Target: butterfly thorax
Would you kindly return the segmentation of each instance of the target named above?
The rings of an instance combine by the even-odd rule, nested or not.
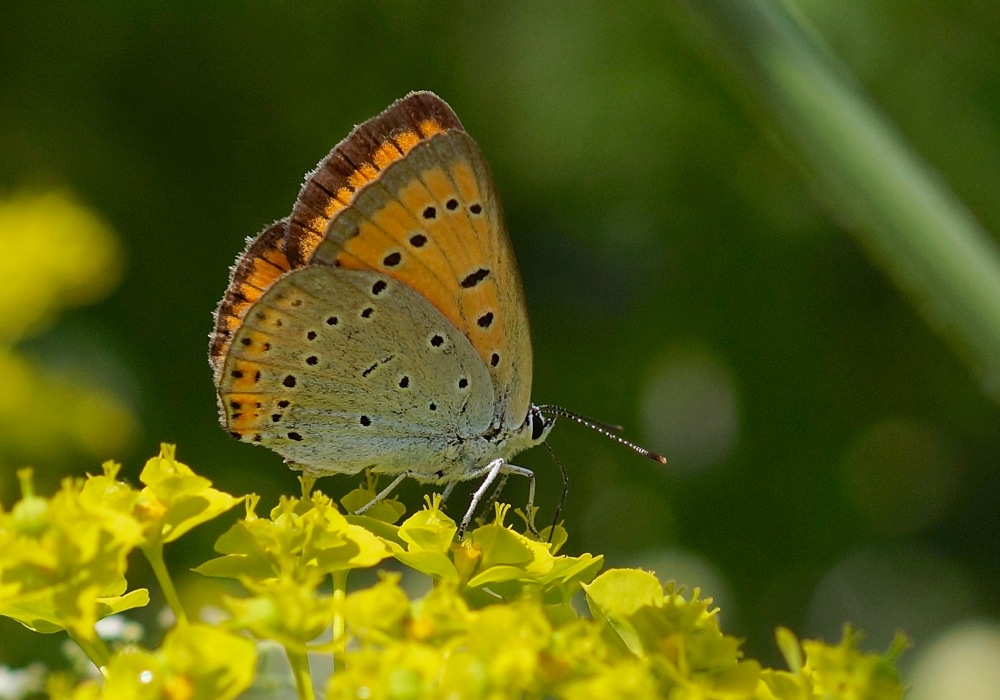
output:
[[[516,455],[545,441],[555,421],[544,419],[536,407],[532,406],[524,422],[515,430],[497,428],[488,433],[469,440],[462,440],[457,452],[460,456],[456,464],[466,466],[453,470],[451,478],[444,478],[443,481],[461,480],[456,474],[466,475],[497,459],[501,459],[508,463]]]

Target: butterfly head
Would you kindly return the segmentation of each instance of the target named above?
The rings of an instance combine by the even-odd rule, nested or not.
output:
[[[537,406],[531,405],[525,418],[521,425],[511,433],[506,445],[508,457],[545,442],[555,422],[555,417],[546,417]]]

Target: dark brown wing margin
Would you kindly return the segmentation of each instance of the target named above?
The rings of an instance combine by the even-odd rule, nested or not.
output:
[[[244,253],[240,255],[231,270],[230,279],[227,289],[215,313],[215,330],[210,336],[210,352],[209,357],[216,383],[233,335],[242,324],[247,311],[258,298],[283,274],[292,268],[285,251],[285,240],[287,229],[287,219],[282,219],[270,225],[255,238],[249,241]]]
[[[431,92],[414,92],[397,101],[382,113],[355,128],[348,137],[335,147],[308,176],[295,205],[288,224],[285,249],[293,268],[306,264],[325,234],[329,221],[352,201],[355,193],[379,174],[385,167],[401,158],[419,142],[443,131],[463,128],[457,116],[445,102]]]

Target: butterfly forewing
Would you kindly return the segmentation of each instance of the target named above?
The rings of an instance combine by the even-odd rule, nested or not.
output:
[[[530,404],[531,350],[523,293],[499,203],[487,167],[475,143],[463,132],[455,130],[436,135],[412,148],[405,159],[389,165],[377,180],[356,193],[351,208],[335,216],[328,228],[326,238],[314,251],[313,262],[333,265],[344,270],[377,270],[415,289],[466,335],[492,376],[496,393],[496,417],[506,429],[521,425]]]
[[[448,105],[435,95],[425,92],[415,92],[396,102],[385,111],[355,128],[345,140],[338,144],[307,178],[293,210],[288,229],[288,252],[294,265],[299,266],[309,261],[315,248],[324,237],[327,225],[331,218],[349,206],[356,191],[375,179],[385,167],[401,159],[419,142],[445,130],[462,128],[460,121]]]

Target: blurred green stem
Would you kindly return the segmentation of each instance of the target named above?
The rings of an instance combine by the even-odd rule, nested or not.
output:
[[[90,660],[103,676],[106,676],[106,667],[110,659],[111,654],[102,639],[95,634],[93,638],[88,640],[75,635],[71,632],[68,632],[70,637],[84,652]]]
[[[713,39],[711,53],[729,54],[731,72],[756,105],[763,105],[768,127],[776,128],[801,159],[818,188],[840,214],[851,220],[853,233],[898,287],[908,295],[936,330],[944,334],[973,366],[988,393],[1000,400],[1000,255],[995,244],[964,207],[869,102],[843,66],[797,21],[788,5],[770,0],[685,0],[684,5]]]
[[[348,576],[348,571],[333,572],[333,593],[330,604],[334,606],[334,615],[332,625],[332,634],[334,669],[335,673],[343,668],[343,660],[346,653],[346,624],[343,612]]]
[[[180,599],[174,586],[163,557],[163,545],[159,541],[142,547],[143,552],[149,562],[167,603],[176,617],[178,624],[187,624],[187,617]]]
[[[314,700],[315,696],[312,683],[308,658],[306,652],[295,650],[287,646],[285,648],[296,682],[299,700]]]

